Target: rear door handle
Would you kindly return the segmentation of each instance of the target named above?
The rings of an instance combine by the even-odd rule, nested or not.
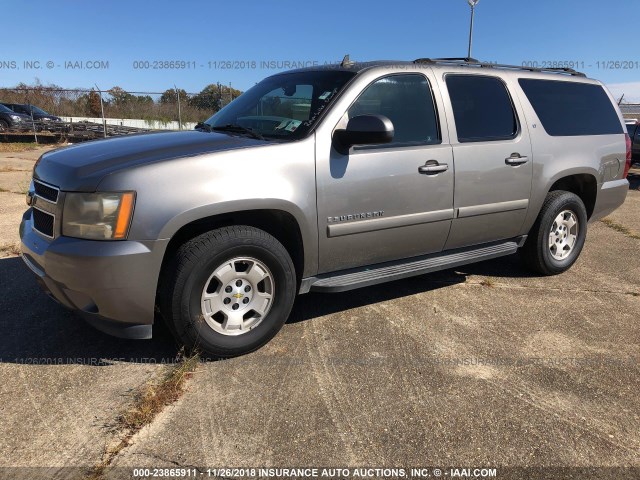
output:
[[[518,166],[524,164],[528,162],[528,157],[526,156],[522,156],[518,153],[513,153],[511,156],[505,159],[505,163],[508,165],[513,166]]]
[[[448,170],[448,164],[441,164],[434,160],[430,160],[423,166],[419,166],[418,170],[420,174],[433,175],[444,172]]]

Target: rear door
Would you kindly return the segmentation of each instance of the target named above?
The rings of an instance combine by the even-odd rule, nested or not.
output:
[[[530,198],[533,167],[531,143],[524,116],[515,98],[511,95],[507,84],[500,76],[448,73],[443,78],[450,130],[451,140],[455,162],[454,218],[445,250],[515,237],[519,234],[525,219]]]

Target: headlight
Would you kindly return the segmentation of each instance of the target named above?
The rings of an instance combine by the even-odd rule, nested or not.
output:
[[[121,193],[67,193],[65,198],[62,222],[62,234],[71,237],[99,240],[115,240],[126,239],[133,211],[135,196],[135,192],[123,192]]]
[[[21,122],[22,121],[22,117],[21,117],[17,115],[10,115],[11,119],[17,122]]]

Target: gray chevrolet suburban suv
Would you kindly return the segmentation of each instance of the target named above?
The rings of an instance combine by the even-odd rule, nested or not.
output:
[[[545,276],[564,272],[577,260],[586,239],[587,223],[603,217],[622,204],[627,193],[630,144],[619,109],[604,85],[572,70],[544,70],[482,63],[471,59],[422,59],[411,62],[354,63],[345,58],[342,64],[286,72],[266,78],[206,121],[196,131],[137,135],[86,143],[46,153],[36,163],[20,229],[22,258],[52,298],[80,313],[101,331],[127,338],[150,338],[155,316],[162,316],[179,342],[215,357],[228,357],[256,350],[274,337],[288,318],[296,295],[308,292],[340,292],[516,253],[536,272]]]

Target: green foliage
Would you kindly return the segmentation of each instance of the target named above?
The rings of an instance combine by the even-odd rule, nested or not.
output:
[[[166,105],[167,104],[177,104],[177,93],[179,93],[180,99],[181,104],[186,104],[188,100],[188,96],[187,92],[183,89],[178,89],[178,92],[174,89],[167,89],[161,96],[159,100],[160,104]]]
[[[218,84],[210,84],[204,88],[201,92],[194,96],[189,100],[189,104],[197,109],[210,112],[212,114],[216,112],[236,98],[243,92],[224,85]]]

